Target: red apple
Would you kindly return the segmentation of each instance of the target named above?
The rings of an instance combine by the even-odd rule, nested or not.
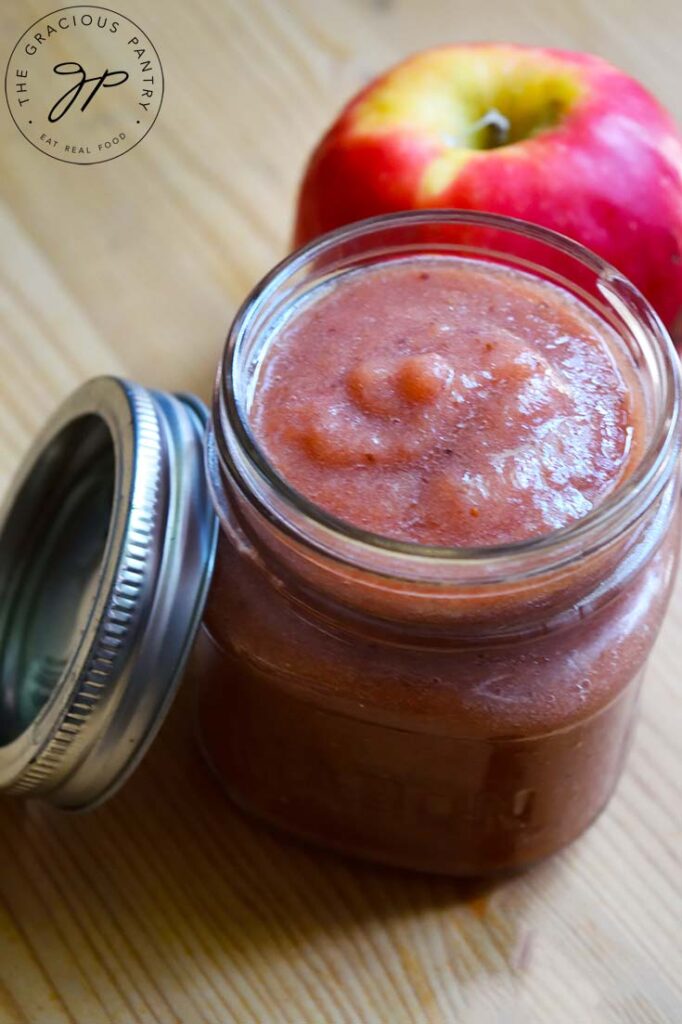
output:
[[[547,226],[577,240],[620,269],[648,297],[668,327],[679,334],[682,323],[682,141],[668,113],[638,82],[594,55],[513,45],[450,45],[414,55],[372,83],[347,105],[312,155],[301,187],[295,232],[297,245],[344,223],[398,210],[453,207],[502,213]]]

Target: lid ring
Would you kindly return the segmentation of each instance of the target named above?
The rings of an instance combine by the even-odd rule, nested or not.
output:
[[[127,777],[151,742],[169,705],[197,629],[211,573],[217,525],[207,496],[202,454],[206,412],[197,400],[155,392],[115,378],[97,378],[78,390],[55,414],[33,445],[16,478],[0,520],[0,785],[13,794],[42,796],[62,806],[85,807],[104,799]],[[27,617],[16,616],[26,590]],[[44,521],[46,508],[56,524]],[[62,501],[68,515],[54,508]],[[34,699],[35,715],[27,720]]]

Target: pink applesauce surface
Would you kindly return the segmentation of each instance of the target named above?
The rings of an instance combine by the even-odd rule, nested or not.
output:
[[[435,545],[488,546],[548,533],[590,513],[629,471],[638,438],[637,419],[641,401],[619,339],[608,325],[562,288],[516,270],[453,257],[420,256],[348,273],[317,289],[278,327],[261,369],[250,412],[253,431],[271,462],[294,488],[328,512],[362,529],[393,538]]]

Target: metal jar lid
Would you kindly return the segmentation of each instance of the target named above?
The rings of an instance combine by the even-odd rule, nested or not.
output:
[[[0,788],[11,794],[34,796],[63,807],[78,809],[92,806],[111,795],[135,767],[152,741],[172,700],[199,624],[212,571],[217,532],[203,465],[203,438],[208,413],[196,397],[156,392],[116,378],[102,376],[84,385],[61,406],[39,435],[20,468],[0,515]]]

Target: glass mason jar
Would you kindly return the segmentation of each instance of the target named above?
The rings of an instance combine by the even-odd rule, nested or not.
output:
[[[647,303],[620,274],[574,243],[538,227],[486,214],[433,211],[374,219],[335,232],[285,260],[251,293],[232,326],[217,383],[207,450],[208,479],[221,527],[214,578],[191,663],[198,687],[200,735],[208,759],[233,800],[269,823],[344,853],[423,870],[471,876],[521,867],[555,852],[580,834],[605,806],[619,777],[631,734],[642,673],[667,605],[679,542],[679,386],[676,356],[665,331]],[[448,549],[399,542],[364,532],[327,514],[291,488],[269,462],[249,426],[254,373],[282,319],[311,289],[346,272],[426,251],[517,267],[563,285],[617,330],[645,396],[647,433],[641,459],[632,474],[591,514],[559,531],[503,547]]]

